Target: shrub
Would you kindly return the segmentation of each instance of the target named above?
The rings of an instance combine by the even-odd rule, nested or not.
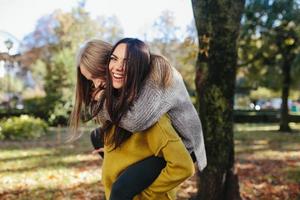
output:
[[[23,101],[24,105],[23,113],[26,114],[28,114],[35,117],[40,118],[47,121],[49,117],[49,106],[50,106],[45,97],[36,97],[34,98],[26,99]]]
[[[0,125],[0,141],[1,140],[5,139],[4,138],[4,136],[1,132],[3,131],[1,131],[2,129]]]
[[[34,139],[46,134],[48,126],[47,123],[39,118],[32,117],[27,115],[22,115],[18,117],[12,117],[1,121],[0,124],[0,134],[4,135],[4,138],[7,139],[15,140],[22,139]]]
[[[47,123],[51,126],[63,125],[67,125],[72,108],[72,103],[71,94],[69,95],[63,95],[63,97],[56,97],[55,98],[50,95],[43,97],[33,98],[24,100],[24,108],[23,113],[25,114],[29,114],[35,117],[37,117],[47,121]],[[61,100],[57,99],[61,98]]]

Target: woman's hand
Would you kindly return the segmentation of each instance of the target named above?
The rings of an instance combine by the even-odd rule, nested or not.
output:
[[[106,87],[106,82],[103,80],[101,80],[98,86],[99,87],[105,89]]]
[[[100,89],[102,90],[95,91],[92,96],[93,100],[98,101],[103,94],[104,93],[104,89]]]
[[[92,151],[92,154],[97,154],[101,152],[104,152],[104,148],[98,148],[100,149],[96,149]]]
[[[97,101],[97,99],[98,101],[103,94],[104,92],[104,90],[106,87],[106,82],[104,81],[99,81],[96,88],[94,88],[94,91],[92,93],[92,99]]]

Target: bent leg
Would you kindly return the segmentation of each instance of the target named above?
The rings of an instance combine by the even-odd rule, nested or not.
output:
[[[130,166],[123,172],[121,174],[115,182],[112,187],[110,198],[109,200],[132,200],[134,196],[140,193],[145,189],[150,186],[159,175],[162,169],[166,166],[166,162],[163,158],[159,157],[152,156],[133,164]]]

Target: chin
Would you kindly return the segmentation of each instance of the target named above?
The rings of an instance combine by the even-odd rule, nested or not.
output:
[[[112,86],[116,89],[118,89],[122,88],[123,85],[119,84],[115,84]]]

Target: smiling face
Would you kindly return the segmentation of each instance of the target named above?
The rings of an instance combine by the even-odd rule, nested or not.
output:
[[[115,49],[112,54],[110,58],[109,67],[109,72],[112,79],[112,84],[115,89],[119,89],[123,87],[125,80],[125,64],[127,60],[126,56],[127,46],[125,43],[120,43]]]

